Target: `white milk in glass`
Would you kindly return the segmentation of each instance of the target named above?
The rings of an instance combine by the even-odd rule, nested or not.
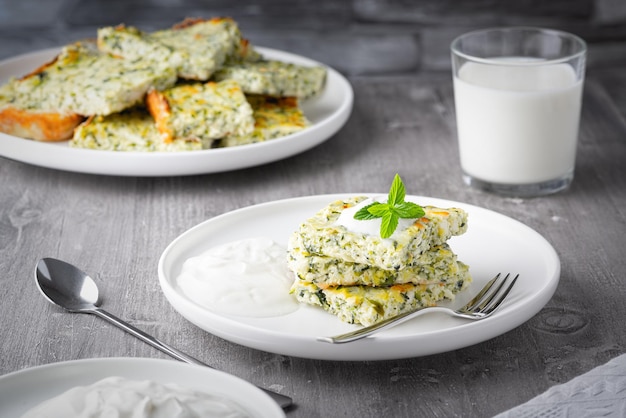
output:
[[[467,175],[483,181],[506,184],[533,184],[560,178],[574,171],[582,91],[582,81],[577,79],[573,68],[566,64],[542,65],[534,66],[528,58],[502,58],[497,65],[467,62],[459,70],[454,82],[461,165]],[[529,65],[505,65],[513,60],[518,61],[525,60]]]

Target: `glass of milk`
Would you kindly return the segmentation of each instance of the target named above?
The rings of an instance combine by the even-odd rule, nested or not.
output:
[[[586,43],[575,35],[555,30],[525,27],[487,29],[467,33],[455,39],[451,45],[455,102],[461,167],[466,184],[482,189],[510,196],[526,197],[550,194],[566,189],[573,179],[582,99],[586,50]]]

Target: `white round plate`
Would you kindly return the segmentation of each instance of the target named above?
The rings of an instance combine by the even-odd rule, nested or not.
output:
[[[498,272],[520,274],[519,280],[503,305],[493,316],[475,323],[437,313],[429,314],[363,340],[337,345],[316,341],[317,336],[330,336],[354,330],[359,326],[344,323],[334,316],[316,307],[303,305],[296,311],[287,315],[268,318],[254,318],[221,314],[196,304],[186,297],[175,282],[185,260],[219,244],[259,236],[265,236],[286,247],[289,236],[303,221],[334,200],[358,194],[324,195],[276,201],[240,209],[208,220],[192,228],[177,238],[166,248],[159,261],[158,270],[160,284],[167,299],[178,312],[195,325],[226,340],[257,349],[292,356],[328,360],[384,360],[422,356],[449,351],[479,343],[509,331],[531,318],[547,303],[555,291],[560,276],[560,262],[554,249],[541,235],[518,221],[486,209],[462,203],[426,197],[413,197],[419,204],[443,207],[461,207],[469,213],[469,232],[448,241],[460,260],[468,264],[474,281],[450,306],[461,307]]]
[[[327,140],[345,124],[350,115],[353,104],[353,90],[348,81],[334,69],[328,67],[325,90],[316,97],[301,102],[301,108],[312,125],[302,131],[270,141],[227,148],[180,152],[122,152],[69,148],[67,141],[54,143],[29,140],[0,133],[0,156],[38,166],[68,171],[94,174],[126,176],[175,176],[214,173],[246,168],[280,160],[308,150]],[[60,51],[56,48],[19,56],[0,62],[0,85],[13,77],[23,76],[53,58]],[[267,58],[306,65],[324,65],[307,58],[286,52],[261,47],[256,47]]]
[[[89,385],[107,377],[118,376],[136,380],[151,380],[162,383],[173,383],[227,398],[237,403],[247,411],[253,418],[285,418],[284,412],[269,396],[252,384],[234,376],[206,367],[169,360],[141,358],[100,358],[60,362],[26,369],[0,376],[0,417],[18,417],[35,406],[76,386]]]

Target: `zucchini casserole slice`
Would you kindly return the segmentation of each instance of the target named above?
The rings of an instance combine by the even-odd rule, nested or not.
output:
[[[214,73],[214,80],[233,80],[240,84],[245,94],[255,94],[279,97],[297,97],[301,99],[309,98],[319,93],[324,87],[327,72],[325,67],[319,66],[306,66],[274,60],[261,60],[255,61],[246,60],[226,65]]]
[[[369,235],[350,231],[343,226],[336,223],[343,211],[359,204],[369,198],[362,196],[336,201],[330,204],[301,224],[290,240],[290,248],[298,248],[310,254],[323,255],[350,262],[365,264],[386,270],[399,270],[416,263],[422,253],[431,247],[443,244],[453,236],[463,234],[467,228],[467,213],[460,208],[450,208],[444,209],[431,206],[424,206],[425,215],[414,222],[404,229],[398,230],[388,239],[384,239],[377,235]]]
[[[231,135],[242,136],[250,135],[253,131],[254,125],[253,111],[238,84],[230,80],[220,82],[194,83],[184,83],[162,91],[154,89],[149,92],[146,99],[147,106],[165,143],[169,143],[177,139],[190,139],[194,138],[202,141],[220,139]]]
[[[288,266],[296,275],[296,280],[312,283],[323,288],[342,285],[347,286],[358,285],[375,287],[409,283],[416,284],[442,283],[446,284],[460,280],[465,281],[466,269],[462,263],[458,262],[457,257],[446,243],[425,251],[412,265],[400,270],[385,270],[365,264],[344,261],[330,257],[309,254],[294,248],[288,254]]]
[[[62,140],[71,138],[73,130],[85,117],[95,115],[107,115],[124,110],[142,102],[147,91],[152,88],[161,89],[174,85],[176,78],[175,72],[158,69],[152,61],[132,62],[99,52],[95,42],[85,41],[65,46],[57,57],[51,62],[40,67],[24,77],[11,79],[0,91],[0,128],[3,132],[37,140]]]
[[[53,64],[38,74],[38,84],[29,92],[31,100],[43,101],[49,108],[67,112],[73,112],[84,116],[112,114],[126,109],[142,102],[146,93],[152,88],[161,89],[172,86],[176,81],[176,74],[172,71],[165,71],[154,66],[151,60],[130,61],[99,52],[94,42],[86,41],[66,46]]]
[[[70,147],[115,151],[190,151],[210,148],[213,141],[202,141],[198,139],[178,139],[166,144],[162,139],[152,117],[145,108],[137,107],[122,112],[106,116],[97,116],[91,117],[77,127],[72,138],[69,143]]]
[[[422,307],[433,306],[438,302],[445,299],[453,299],[457,293],[466,288],[471,279],[466,265],[459,263],[460,272],[456,281],[450,281],[442,283],[418,284],[406,283],[382,287],[362,286],[341,286],[322,288],[313,283],[296,280],[292,287],[291,291],[298,301],[316,306],[320,306],[330,313],[335,315],[344,322],[368,326],[399,314]]]
[[[246,95],[247,100],[253,109],[254,129],[250,135],[242,136],[229,136],[221,140],[220,146],[227,147],[241,145],[265,141],[292,134],[306,128],[310,123],[300,108],[298,103],[298,99],[294,97],[277,98],[268,96],[254,95]]]
[[[183,56],[176,50],[151,37],[148,33],[144,32],[133,26],[119,25],[114,27],[110,26],[97,29],[97,41],[98,49],[103,52],[119,58],[132,61],[149,60],[153,61],[156,65],[169,71],[173,71],[178,75],[179,70],[183,63]]]
[[[84,117],[73,112],[65,112],[51,107],[43,101],[31,100],[28,90],[23,91],[26,84],[39,83],[37,74],[31,74],[19,80],[14,80],[0,87],[0,131],[10,135],[41,141],[62,141],[71,138],[75,127],[83,121]]]
[[[208,80],[215,71],[222,66],[228,57],[243,51],[247,54],[246,44],[242,42],[240,32],[235,21],[229,18],[215,18],[211,19],[187,19],[169,29],[148,33],[135,28],[122,25],[98,29],[98,45],[101,50],[132,61],[149,59],[163,66],[168,66],[175,70],[179,78],[203,81]]]
[[[179,71],[179,76],[186,79],[207,81],[224,63],[229,56],[235,55],[247,45],[243,41],[237,24],[232,18],[224,17],[209,19],[195,18],[188,18],[169,29],[153,32],[150,36],[173,49],[182,56],[183,63]]]

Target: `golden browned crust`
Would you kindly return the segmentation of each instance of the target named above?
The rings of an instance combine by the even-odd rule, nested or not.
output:
[[[177,23],[172,26],[172,29],[177,30],[183,29],[202,23],[207,22],[218,23],[224,21],[234,22],[233,18],[225,17],[216,17],[208,19],[204,18],[197,18],[187,17],[181,22]]]
[[[81,116],[76,114],[62,114],[51,112],[36,112],[8,107],[0,110],[0,131],[10,135],[42,141],[61,141],[70,139],[73,135],[74,129],[85,119]]]
[[[155,89],[151,89],[146,96],[146,105],[155,122],[156,126],[162,137],[165,143],[170,143],[174,140],[174,136],[167,124],[167,120],[169,119],[171,111],[168,101],[165,95]]]
[[[40,66],[31,72],[25,75],[18,79],[21,81],[25,80],[29,78],[37,75],[43,72],[48,68],[55,64],[58,60],[58,55],[57,55],[50,61]]]
[[[83,120],[83,116],[74,113],[64,114],[53,111],[43,111],[22,109],[9,106],[0,109],[0,132],[19,137],[43,141],[62,141],[71,138],[75,127],[79,125]],[[57,62],[59,58],[58,56],[20,78],[17,82],[24,81],[32,77],[36,77]]]

